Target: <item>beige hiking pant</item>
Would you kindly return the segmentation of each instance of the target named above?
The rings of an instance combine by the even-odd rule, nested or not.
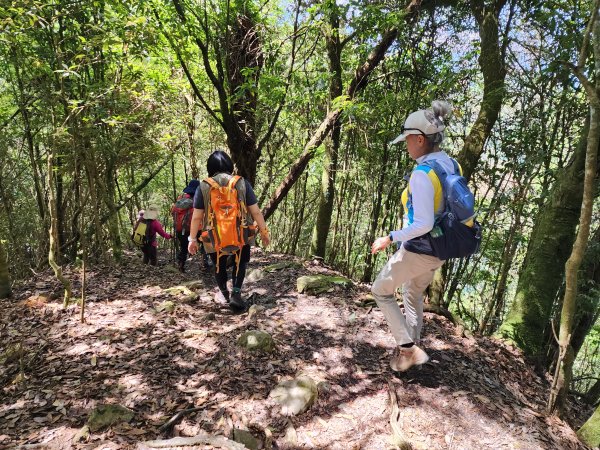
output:
[[[419,341],[423,318],[423,293],[432,280],[435,272],[444,262],[436,257],[414,253],[406,250],[402,247],[387,262],[373,283],[371,290],[379,307],[383,313],[391,330],[392,334],[398,345],[406,344]],[[405,313],[403,314],[394,296],[395,290],[403,285],[403,301]]]

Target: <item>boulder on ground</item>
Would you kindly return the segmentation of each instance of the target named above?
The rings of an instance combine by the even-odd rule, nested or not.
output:
[[[306,411],[313,405],[317,398],[318,394],[318,389],[316,383],[310,378],[306,376],[301,376],[295,379],[284,381],[280,383],[273,389],[269,395],[271,398],[282,406],[282,413],[286,415],[296,415]]]
[[[346,288],[352,286],[352,281],[349,279],[341,276],[319,275],[300,276],[297,280],[297,289],[299,293],[308,293],[317,294],[329,291],[340,286]]]
[[[243,333],[238,340],[238,344],[250,351],[272,352],[275,348],[275,344],[273,339],[270,334],[259,330],[251,330]]]
[[[244,445],[248,449],[252,450],[256,450],[260,447],[260,443],[258,439],[253,436],[249,431],[241,429],[235,428],[233,430],[233,440]]]

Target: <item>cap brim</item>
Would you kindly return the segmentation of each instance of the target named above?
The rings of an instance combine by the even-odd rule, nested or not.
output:
[[[390,145],[393,145],[406,140],[406,134],[403,133],[398,136],[392,141],[391,140]]]

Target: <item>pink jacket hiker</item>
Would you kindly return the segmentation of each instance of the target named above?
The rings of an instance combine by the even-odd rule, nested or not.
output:
[[[166,239],[171,239],[172,237],[170,234],[165,232],[160,222],[156,219],[151,221],[150,225],[149,238],[152,246],[157,247],[158,245],[156,237],[156,233],[157,234]]]

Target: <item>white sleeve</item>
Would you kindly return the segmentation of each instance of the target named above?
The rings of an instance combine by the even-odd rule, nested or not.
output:
[[[401,230],[392,231],[391,235],[394,242],[401,241],[405,242],[411,239],[425,234],[433,228],[435,218],[434,213],[434,189],[430,179],[426,172],[422,170],[414,170],[409,180],[410,191],[412,195],[413,219],[412,224]]]

